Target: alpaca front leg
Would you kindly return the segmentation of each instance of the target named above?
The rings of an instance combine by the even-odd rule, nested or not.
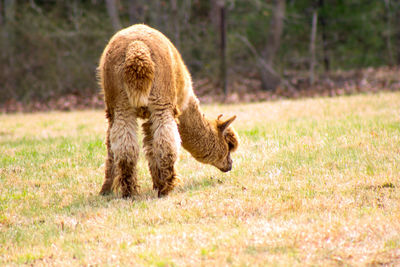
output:
[[[113,156],[113,171],[115,176],[112,187],[115,191],[120,189],[123,198],[130,197],[138,191],[136,167],[139,154],[139,147],[136,135],[137,125],[135,116],[129,116],[128,112],[119,118],[116,118],[110,131],[110,146]]]
[[[150,167],[153,178],[154,188],[158,189],[158,195],[159,197],[167,195],[176,186],[177,180],[177,176],[175,170],[174,165],[178,157],[181,142],[176,122],[172,115],[163,113],[160,117],[155,116],[149,119],[152,121],[151,129],[153,133],[152,150],[153,155],[152,156],[154,161]]]

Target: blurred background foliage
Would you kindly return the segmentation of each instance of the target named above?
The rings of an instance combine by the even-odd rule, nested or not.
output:
[[[336,70],[350,70],[383,66],[394,66],[400,64],[400,2],[393,0],[226,0],[168,0],[164,1],[122,0],[0,0],[0,104],[12,99],[19,101],[46,100],[68,94],[87,97],[98,93],[96,69],[100,55],[110,37],[119,29],[137,23],[145,23],[159,30],[169,37],[181,53],[195,80],[207,79],[213,83],[215,92],[221,90],[221,72],[226,72],[230,90],[235,90],[232,80],[251,77],[259,81],[259,90],[276,90],[279,86],[285,90],[296,90],[296,86],[290,84],[289,73],[301,73],[317,77]],[[221,48],[221,38],[226,38],[226,51]],[[226,61],[226,68],[221,67],[221,61]],[[223,33],[226,24],[226,34]]]

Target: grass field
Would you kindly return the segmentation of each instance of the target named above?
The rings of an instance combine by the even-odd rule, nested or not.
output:
[[[240,148],[233,156],[234,169],[226,174],[197,162],[186,152],[182,151],[177,168],[184,182],[167,197],[160,200],[152,189],[151,180],[142,152],[139,163],[140,195],[133,200],[122,199],[115,195],[104,197],[97,195],[102,183],[106,151],[104,144],[106,124],[103,111],[58,112],[30,114],[0,115],[0,265],[86,265],[203,266],[328,265],[400,265],[400,93],[382,93],[382,94],[250,104],[203,106],[205,113],[212,116],[237,114],[238,118],[234,124],[241,138]]]

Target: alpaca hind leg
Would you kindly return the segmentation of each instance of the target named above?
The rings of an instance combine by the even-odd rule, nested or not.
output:
[[[114,190],[120,190],[122,194],[122,197],[130,197],[134,194],[137,194],[138,189],[137,180],[136,166],[139,154],[139,147],[136,134],[137,128],[136,116],[135,116],[133,111],[129,110],[124,110],[115,116],[114,122],[110,131],[110,145],[114,161],[114,169],[115,177],[112,186]]]
[[[113,182],[115,177],[114,172],[114,156],[111,150],[110,139],[110,134],[111,124],[110,124],[107,131],[106,143],[107,149],[107,158],[105,164],[105,179],[100,192],[101,195],[106,195],[110,193],[111,193],[112,189]]]
[[[154,191],[159,189],[161,185],[158,178],[159,177],[159,173],[153,151],[153,146],[152,144],[153,140],[153,136],[151,127],[152,123],[148,121],[142,124],[142,125],[144,137],[143,142],[144,149],[145,153],[153,183],[153,187]]]
[[[152,141],[152,159],[150,165],[150,170],[152,174],[154,188],[158,189],[158,195],[159,197],[167,195],[175,186],[177,182],[177,174],[176,176],[174,165],[177,160],[181,142],[177,125],[172,112],[165,111],[157,115],[157,113],[151,115],[150,119],[151,123]]]

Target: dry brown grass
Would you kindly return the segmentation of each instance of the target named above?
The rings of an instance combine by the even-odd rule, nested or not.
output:
[[[226,174],[196,162],[184,151],[176,167],[183,179],[183,184],[167,197],[159,199],[151,188],[151,180],[142,154],[139,164],[141,194],[134,200],[124,200],[115,196],[101,197],[97,195],[103,178],[105,119],[102,111],[94,111],[0,116],[0,264],[5,265],[27,264],[40,265],[141,265],[147,266],[224,265],[298,265],[400,265],[400,116],[400,93],[386,93],[385,94],[224,106],[206,106],[205,113],[215,116],[223,111],[225,116],[237,114],[236,128],[241,138],[241,145],[233,157],[234,169]]]

